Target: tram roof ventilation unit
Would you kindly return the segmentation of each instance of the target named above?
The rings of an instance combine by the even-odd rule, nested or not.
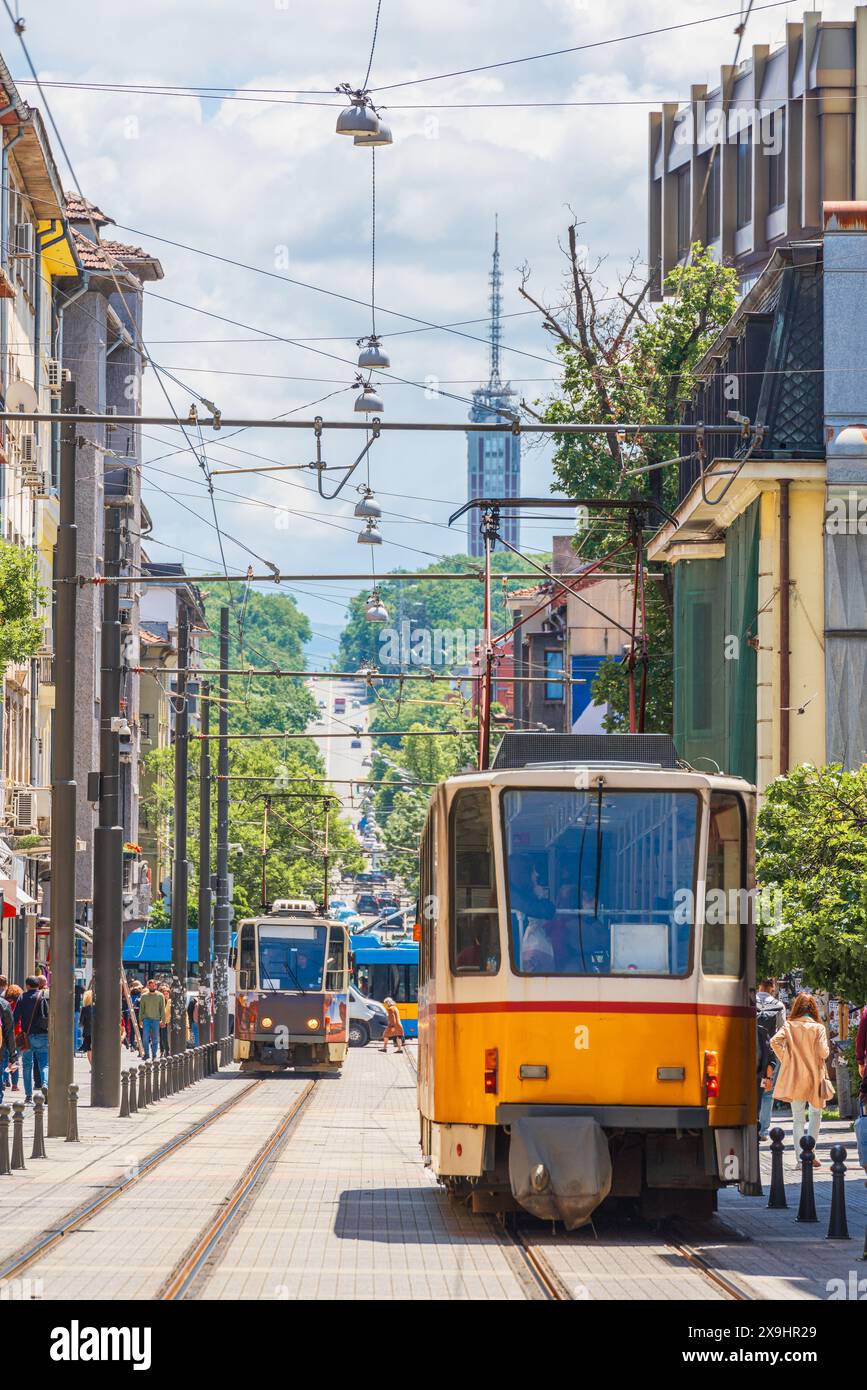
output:
[[[532,766],[595,765],[646,766],[677,770],[681,765],[672,737],[664,734],[573,734],[526,732],[505,732],[492,766],[496,770],[518,769]]]

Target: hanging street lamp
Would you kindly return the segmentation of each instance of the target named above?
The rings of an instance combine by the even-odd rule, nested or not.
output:
[[[381,346],[381,342],[378,336],[372,334],[357,341],[360,351],[357,365],[361,370],[387,369],[391,366],[390,358]]]
[[[380,414],[384,413],[384,405],[381,399],[370,382],[363,384],[359,382],[362,387],[361,393],[354,402],[354,409],[355,413]]]
[[[375,499],[372,489],[368,487],[359,488],[362,494],[354,509],[354,516],[359,519],[380,519],[383,511]]]
[[[374,545],[382,545],[382,537],[375,518],[371,517],[367,519],[365,527],[357,536],[357,542],[361,544]]]
[[[368,598],[366,604],[366,620],[373,623],[383,623],[388,621],[389,615],[388,611],[379,594],[378,590],[374,589]]]

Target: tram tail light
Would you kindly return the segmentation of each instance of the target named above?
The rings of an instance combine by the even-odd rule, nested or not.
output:
[[[704,1055],[705,1060],[704,1071],[704,1078],[706,1097],[710,1099],[718,1097],[719,1093],[719,1070],[718,1055],[716,1051],[706,1051]]]
[[[498,1048],[485,1049],[484,1090],[486,1094],[496,1095],[498,1091]]]

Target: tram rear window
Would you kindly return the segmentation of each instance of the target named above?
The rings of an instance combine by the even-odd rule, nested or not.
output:
[[[690,969],[692,913],[682,907],[694,894],[699,801],[692,792],[603,790],[600,798],[596,791],[525,790],[505,791],[502,801],[512,960],[519,974],[684,976]]]
[[[327,928],[310,926],[272,926],[261,924],[258,929],[259,988],[263,990],[316,991],[322,990]]]
[[[397,1003],[416,1003],[418,998],[418,965],[386,964],[364,964],[356,966],[355,979],[358,988],[364,996],[380,1002],[387,998],[392,998]]]
[[[450,815],[451,906],[450,951],[452,971],[457,974],[482,973],[497,974],[500,964],[500,951],[497,896],[493,849],[493,826],[489,790],[485,789],[460,791],[453,802]]]

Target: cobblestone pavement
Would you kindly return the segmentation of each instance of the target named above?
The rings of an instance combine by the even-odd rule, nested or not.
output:
[[[292,1129],[189,1290],[188,1296],[210,1299],[522,1299],[541,1296],[519,1248],[494,1223],[451,1202],[420,1162],[414,1076],[406,1059],[369,1048],[351,1051],[343,1076],[320,1078]],[[0,1179],[0,1211],[4,1259],[120,1179],[134,1173],[142,1160],[237,1095],[237,1103],[27,1269],[28,1295],[49,1299],[154,1299],[226,1200],[299,1095],[307,1079],[287,1074],[258,1082],[232,1067],[129,1119],[89,1108],[87,1063],[78,1058],[80,1145],[49,1139],[47,1161],[30,1161],[25,1171]],[[816,1173],[817,1225],[797,1224],[798,1174],[786,1171],[789,1209],[770,1212],[766,1198],[745,1199],[730,1189],[720,1194],[718,1219],[674,1234],[604,1220],[570,1236],[527,1221],[522,1230],[573,1298],[592,1300],[719,1300],[728,1296],[675,1247],[682,1240],[752,1299],[854,1297],[867,1269],[860,1261],[867,1217],[867,1194],[849,1123],[825,1125],[817,1149],[823,1165]],[[852,1160],[846,1180],[850,1242],[826,1241],[830,1198],[830,1145],[844,1142]],[[767,1192],[771,1154],[763,1145],[763,1176]],[[28,1110],[25,1155],[30,1153],[33,1114]],[[790,1120],[776,1118],[790,1148]]]

